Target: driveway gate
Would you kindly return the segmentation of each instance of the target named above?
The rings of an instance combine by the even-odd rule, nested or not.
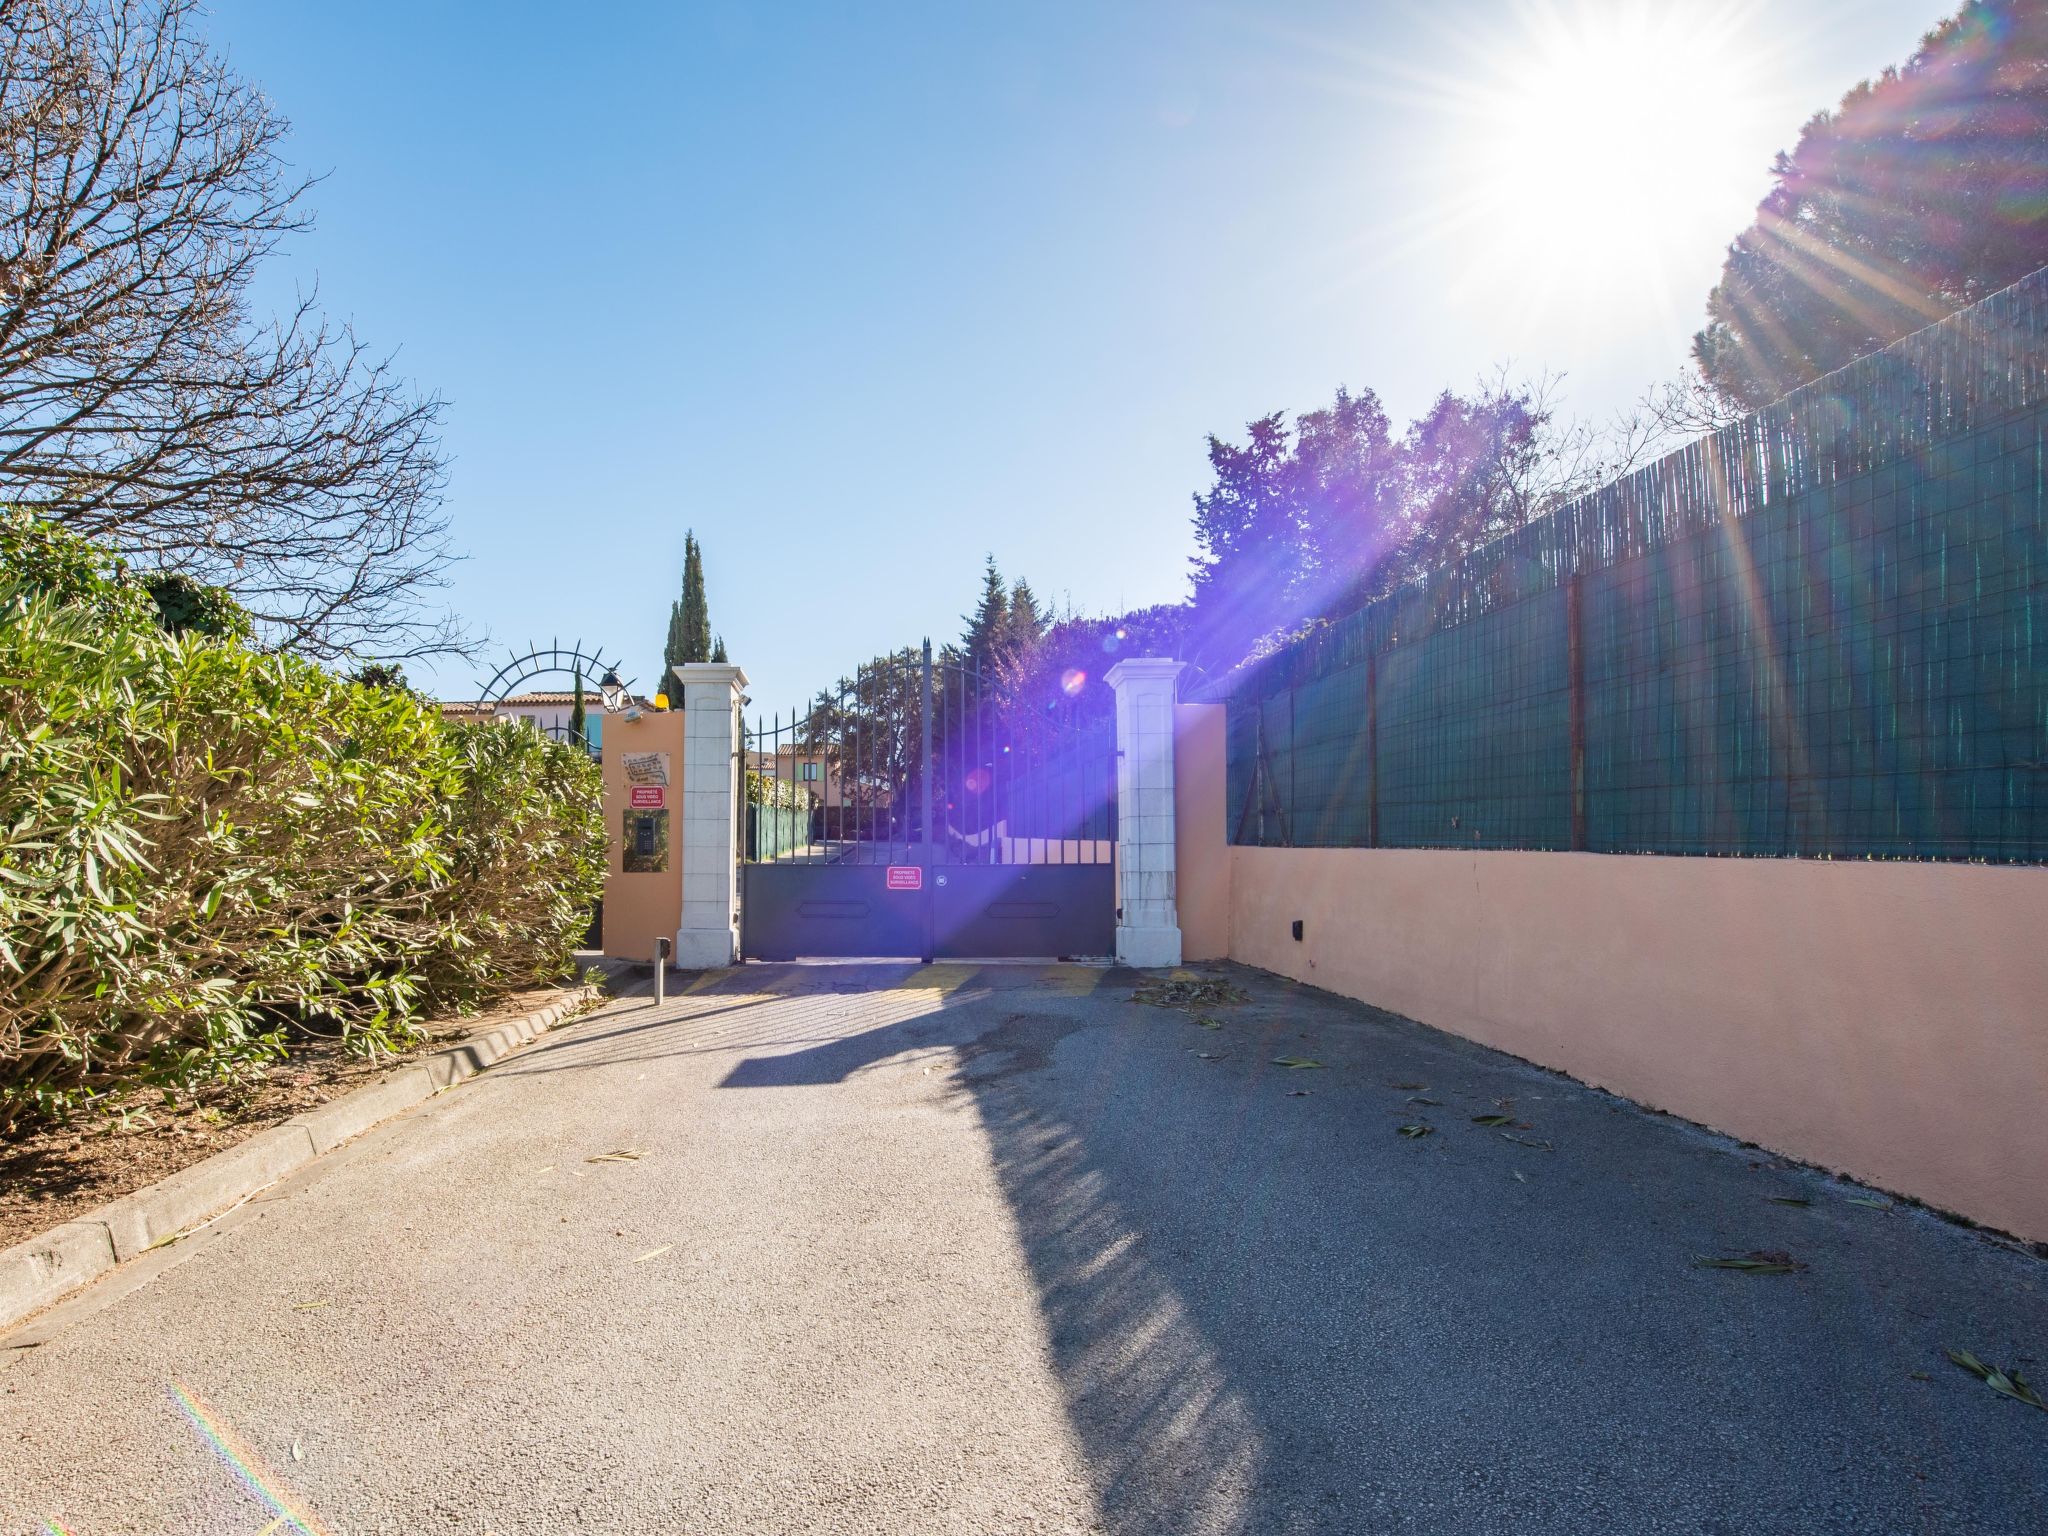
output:
[[[746,735],[741,940],[747,958],[870,957],[1099,957],[1113,952],[1116,752],[1113,701],[1101,682],[1070,678],[1047,698],[999,685],[993,670],[949,654],[935,662],[929,644],[876,661],[789,721],[758,719]]]

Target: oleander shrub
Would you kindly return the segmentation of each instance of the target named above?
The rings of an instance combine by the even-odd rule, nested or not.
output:
[[[297,1030],[333,1033],[370,1052],[416,1040],[422,1017],[565,974],[603,880],[604,844],[597,770],[584,753],[512,724],[450,728],[431,704],[406,691],[352,683],[301,659],[252,651],[231,624],[171,632],[149,592],[83,549],[41,535],[0,540],[0,1127],[143,1086],[174,1092],[252,1069]]]

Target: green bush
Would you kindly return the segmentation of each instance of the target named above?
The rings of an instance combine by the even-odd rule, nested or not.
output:
[[[745,772],[745,790],[747,803],[783,809],[808,809],[812,802],[811,797],[799,783],[749,769]]]
[[[234,638],[164,631],[152,604],[96,559],[45,538],[0,568],[0,1124],[46,1115],[136,1083],[174,1089],[239,1072],[278,1050],[291,1027],[333,1032],[370,1051],[416,1039],[420,1016],[565,974],[606,867],[598,772],[587,756],[513,724],[450,728],[416,695],[344,681],[299,658],[258,654]]]

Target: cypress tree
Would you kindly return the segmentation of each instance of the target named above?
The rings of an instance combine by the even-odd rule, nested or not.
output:
[[[701,549],[692,532],[687,532],[681,597],[672,603],[660,672],[660,692],[672,692],[675,681],[673,668],[680,664],[711,660],[711,641]]]
[[[681,635],[683,654],[680,658],[683,662],[704,662],[710,659],[711,635],[701,548],[691,534],[686,536],[686,553],[681,606]]]
[[[724,664],[729,660],[722,637],[720,635],[714,642],[710,658],[712,662]]]
[[[571,735],[576,742],[588,749],[587,720],[583,679],[578,669],[574,675],[574,689],[570,725]]]

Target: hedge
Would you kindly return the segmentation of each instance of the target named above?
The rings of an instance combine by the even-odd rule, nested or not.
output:
[[[291,1029],[331,1033],[370,1053],[414,1042],[424,1017],[564,975],[602,885],[606,854],[598,772],[585,753],[515,724],[445,726],[432,704],[405,691],[352,683],[301,659],[252,650],[232,624],[167,629],[181,618],[87,546],[17,514],[0,521],[0,1129],[143,1086],[174,1091],[245,1072],[280,1051]]]

